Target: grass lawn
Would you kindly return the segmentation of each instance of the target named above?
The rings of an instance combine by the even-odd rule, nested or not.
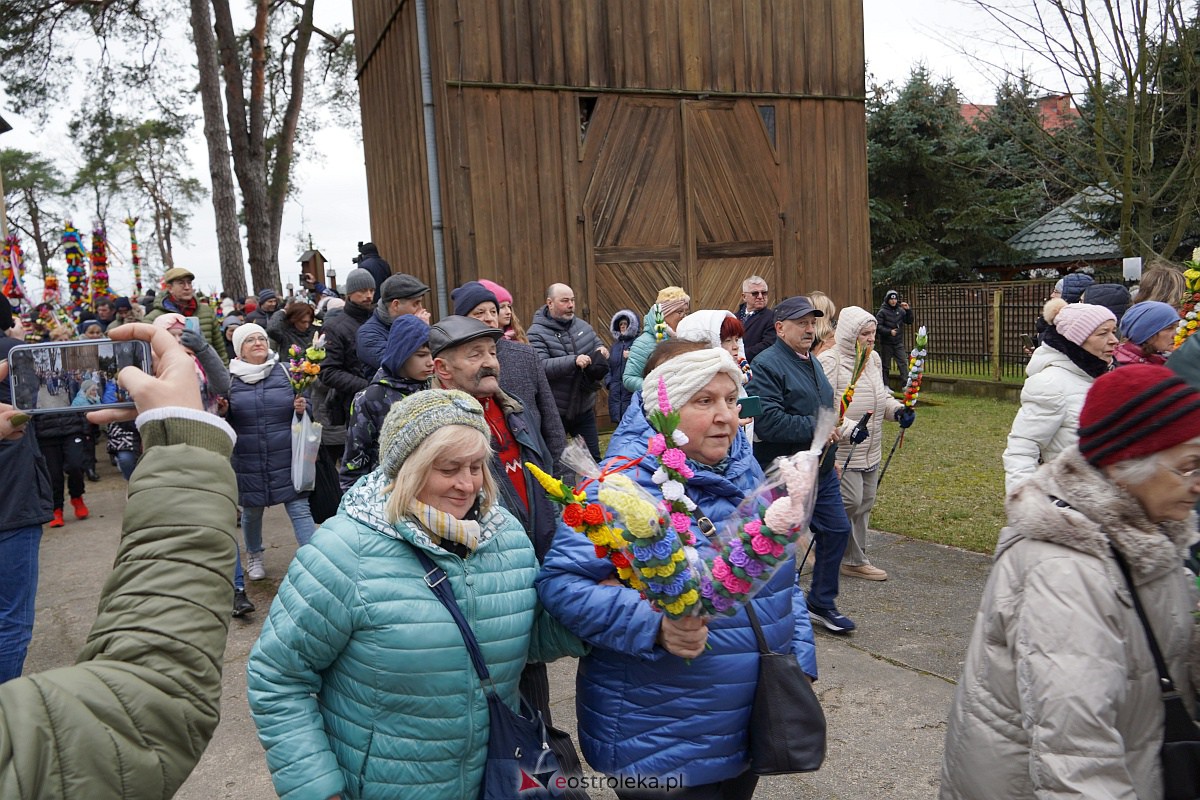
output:
[[[1004,473],[1000,459],[1018,404],[998,400],[923,392],[917,407],[917,419],[894,456],[882,484],[870,522],[873,528],[985,553],[991,553],[1004,522]],[[884,461],[895,439],[896,425],[884,425]]]

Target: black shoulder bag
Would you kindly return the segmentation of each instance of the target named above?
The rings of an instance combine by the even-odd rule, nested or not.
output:
[[[1148,621],[1134,585],[1129,567],[1124,558],[1116,549],[1111,548],[1130,591],[1134,606],[1145,632],[1158,672],[1164,707],[1164,734],[1161,755],[1164,800],[1200,800],[1200,729],[1190,715],[1170,675],[1153,631]]]
[[[826,720],[821,705],[794,653],[775,653],[770,650],[753,607],[748,602],[745,608],[755,633],[759,650],[759,667],[750,723],[750,751],[752,772],[759,775],[769,775],[816,771],[821,767],[826,753]]]
[[[422,550],[414,547],[417,557],[426,573],[422,578],[447,609],[460,629],[470,657],[486,694],[490,721],[487,759],[478,800],[535,800],[556,796],[544,785],[547,778],[560,772],[558,761],[550,747],[546,727],[540,714],[522,700],[521,714],[512,711],[498,695],[477,640],[458,604],[449,585],[446,573]]]

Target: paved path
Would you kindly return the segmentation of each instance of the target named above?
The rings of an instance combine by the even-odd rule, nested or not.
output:
[[[829,748],[826,764],[818,774],[764,778],[755,797],[770,800],[823,800],[852,799],[924,800],[935,796],[947,711],[990,560],[984,556],[878,533],[872,547],[872,562],[888,570],[891,578],[883,584],[843,578],[839,607],[858,621],[860,630],[849,636],[818,635],[819,681],[815,684],[828,716]],[[102,455],[101,483],[89,484],[86,498],[93,516],[85,521],[69,520],[63,529],[44,529],[36,629],[26,668],[32,672],[72,663],[92,623],[100,589],[115,554],[124,499],[124,482]],[[207,752],[178,796],[187,800],[265,800],[275,797],[245,701],[245,663],[267,609],[296,545],[282,507],[267,512],[264,526],[268,580],[250,584],[250,596],[260,609],[245,620],[234,620],[226,653],[222,721]],[[556,724],[574,732],[574,661],[564,660],[550,666]]]

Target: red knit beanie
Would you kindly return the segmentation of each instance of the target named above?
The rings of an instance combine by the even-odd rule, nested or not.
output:
[[[1088,391],[1080,417],[1079,450],[1089,463],[1098,468],[1162,451],[1200,436],[1200,393],[1166,367],[1148,364],[1134,364],[1121,367],[1099,377]]]

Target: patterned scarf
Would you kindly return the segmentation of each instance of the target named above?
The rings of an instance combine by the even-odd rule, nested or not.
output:
[[[462,545],[472,552],[476,549],[480,541],[481,528],[479,522],[472,520],[460,520],[447,513],[414,499],[409,506],[408,515],[437,540],[448,541]]]

